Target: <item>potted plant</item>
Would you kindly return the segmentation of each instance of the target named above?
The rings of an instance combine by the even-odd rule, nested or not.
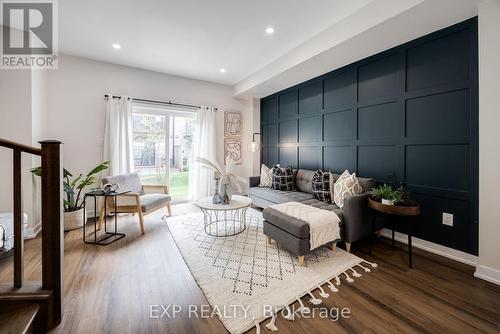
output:
[[[393,205],[402,204],[404,199],[403,193],[399,190],[393,189],[391,185],[384,184],[372,190],[372,196],[381,201],[382,204],[389,205]]]
[[[96,175],[109,167],[109,161],[104,161],[85,175],[81,173],[76,178],[67,170],[63,168],[63,190],[66,196],[63,203],[64,209],[64,230],[67,231],[82,227],[87,218],[87,212],[83,213],[84,208],[84,204],[82,196],[82,192],[84,188],[96,183]],[[37,167],[30,170],[34,175],[38,176],[42,175],[41,167]]]

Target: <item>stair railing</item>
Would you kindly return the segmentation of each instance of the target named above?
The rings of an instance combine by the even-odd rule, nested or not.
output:
[[[11,149],[13,153],[13,214],[14,236],[14,267],[13,288],[6,293],[0,293],[0,299],[16,301],[16,294],[20,296],[19,300],[26,301],[40,302],[41,296],[51,296],[42,301],[44,311],[42,322],[47,328],[53,328],[61,322],[63,310],[63,267],[64,245],[63,222],[63,197],[62,144],[58,141],[49,140],[40,142],[41,149],[17,143],[0,138],[0,147]],[[42,212],[41,216],[42,244],[42,287],[43,293],[34,287],[32,292],[30,288],[24,287],[24,235],[22,197],[22,153],[41,156],[41,190]]]

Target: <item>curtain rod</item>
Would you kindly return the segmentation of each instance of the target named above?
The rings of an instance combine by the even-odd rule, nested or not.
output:
[[[133,101],[149,103],[159,104],[177,106],[185,107],[194,108],[200,109],[201,107],[202,106],[186,104],[176,103],[169,101],[160,101],[147,99],[137,98],[131,98]],[[112,95],[112,98],[121,99],[121,96]],[[104,95],[105,99],[111,97],[107,94]],[[216,111],[219,109],[215,108],[213,109]]]

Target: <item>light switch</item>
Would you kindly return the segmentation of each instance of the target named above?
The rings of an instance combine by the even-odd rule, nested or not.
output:
[[[442,217],[442,224],[449,226],[453,226],[453,214],[449,213],[443,212]]]

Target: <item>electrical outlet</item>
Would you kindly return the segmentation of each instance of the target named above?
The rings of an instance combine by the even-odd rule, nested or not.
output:
[[[449,226],[453,226],[453,214],[444,212],[442,214],[442,224]]]

